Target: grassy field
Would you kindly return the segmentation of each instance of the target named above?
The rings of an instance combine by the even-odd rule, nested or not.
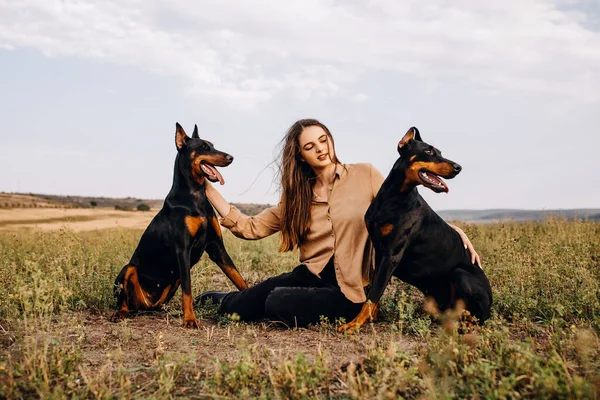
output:
[[[113,305],[112,283],[118,271],[128,260],[143,230],[123,228],[77,232],[69,229],[51,230],[16,230],[0,233],[0,398],[367,398],[599,398],[600,387],[600,224],[550,219],[542,223],[479,225],[462,225],[480,253],[494,292],[493,318],[483,327],[465,334],[456,334],[451,315],[437,321],[422,311],[423,296],[395,279],[384,295],[382,322],[365,326],[357,336],[337,334],[334,321],[325,321],[308,329],[287,330],[270,323],[245,324],[217,316],[213,307],[196,308],[205,325],[196,331],[181,329],[181,302],[178,294],[164,311],[144,314],[117,324],[106,321]],[[253,283],[296,266],[295,254],[277,254],[277,237],[255,242],[241,241],[226,234],[226,246],[244,276]],[[204,258],[192,271],[192,291],[233,288],[214,264]]]

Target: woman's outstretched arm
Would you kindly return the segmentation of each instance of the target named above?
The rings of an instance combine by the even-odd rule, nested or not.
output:
[[[207,198],[212,205],[221,216],[220,222],[222,226],[228,229],[236,236],[241,238],[253,240],[260,239],[273,234],[280,230],[280,211],[278,206],[269,208],[254,216],[247,216],[234,206],[227,202],[216,188],[207,181],[205,184]]]

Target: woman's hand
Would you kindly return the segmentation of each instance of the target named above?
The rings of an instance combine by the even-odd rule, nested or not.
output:
[[[471,242],[467,236],[462,229],[456,226],[449,224],[460,236],[466,249],[468,249],[471,255],[471,261],[473,264],[477,263],[477,264],[481,269],[481,262],[480,258],[478,254],[475,250]]]
[[[231,208],[230,204],[229,204],[207,179],[205,181],[206,195],[209,201],[219,214],[222,218],[229,214]]]

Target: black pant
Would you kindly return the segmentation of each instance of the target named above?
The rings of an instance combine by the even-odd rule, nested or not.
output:
[[[290,272],[266,280],[245,290],[228,293],[222,301],[219,312],[227,314],[237,313],[242,321],[255,321],[264,318],[283,322],[290,327],[306,326],[312,323],[318,323],[322,317],[327,317],[331,323],[342,317],[349,321],[357,315],[362,307],[363,303],[354,303],[347,299],[341,291],[336,281],[332,258],[321,274],[322,279],[312,274],[303,263]]]

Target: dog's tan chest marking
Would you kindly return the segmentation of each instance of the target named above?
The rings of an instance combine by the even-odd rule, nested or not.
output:
[[[394,229],[394,225],[390,224],[384,224],[380,229],[381,236],[384,237],[390,234],[393,230]]]
[[[188,230],[191,235],[191,236],[195,236],[200,226],[204,223],[205,219],[206,218],[198,216],[196,217],[190,216],[186,216],[185,219],[185,223]]]

